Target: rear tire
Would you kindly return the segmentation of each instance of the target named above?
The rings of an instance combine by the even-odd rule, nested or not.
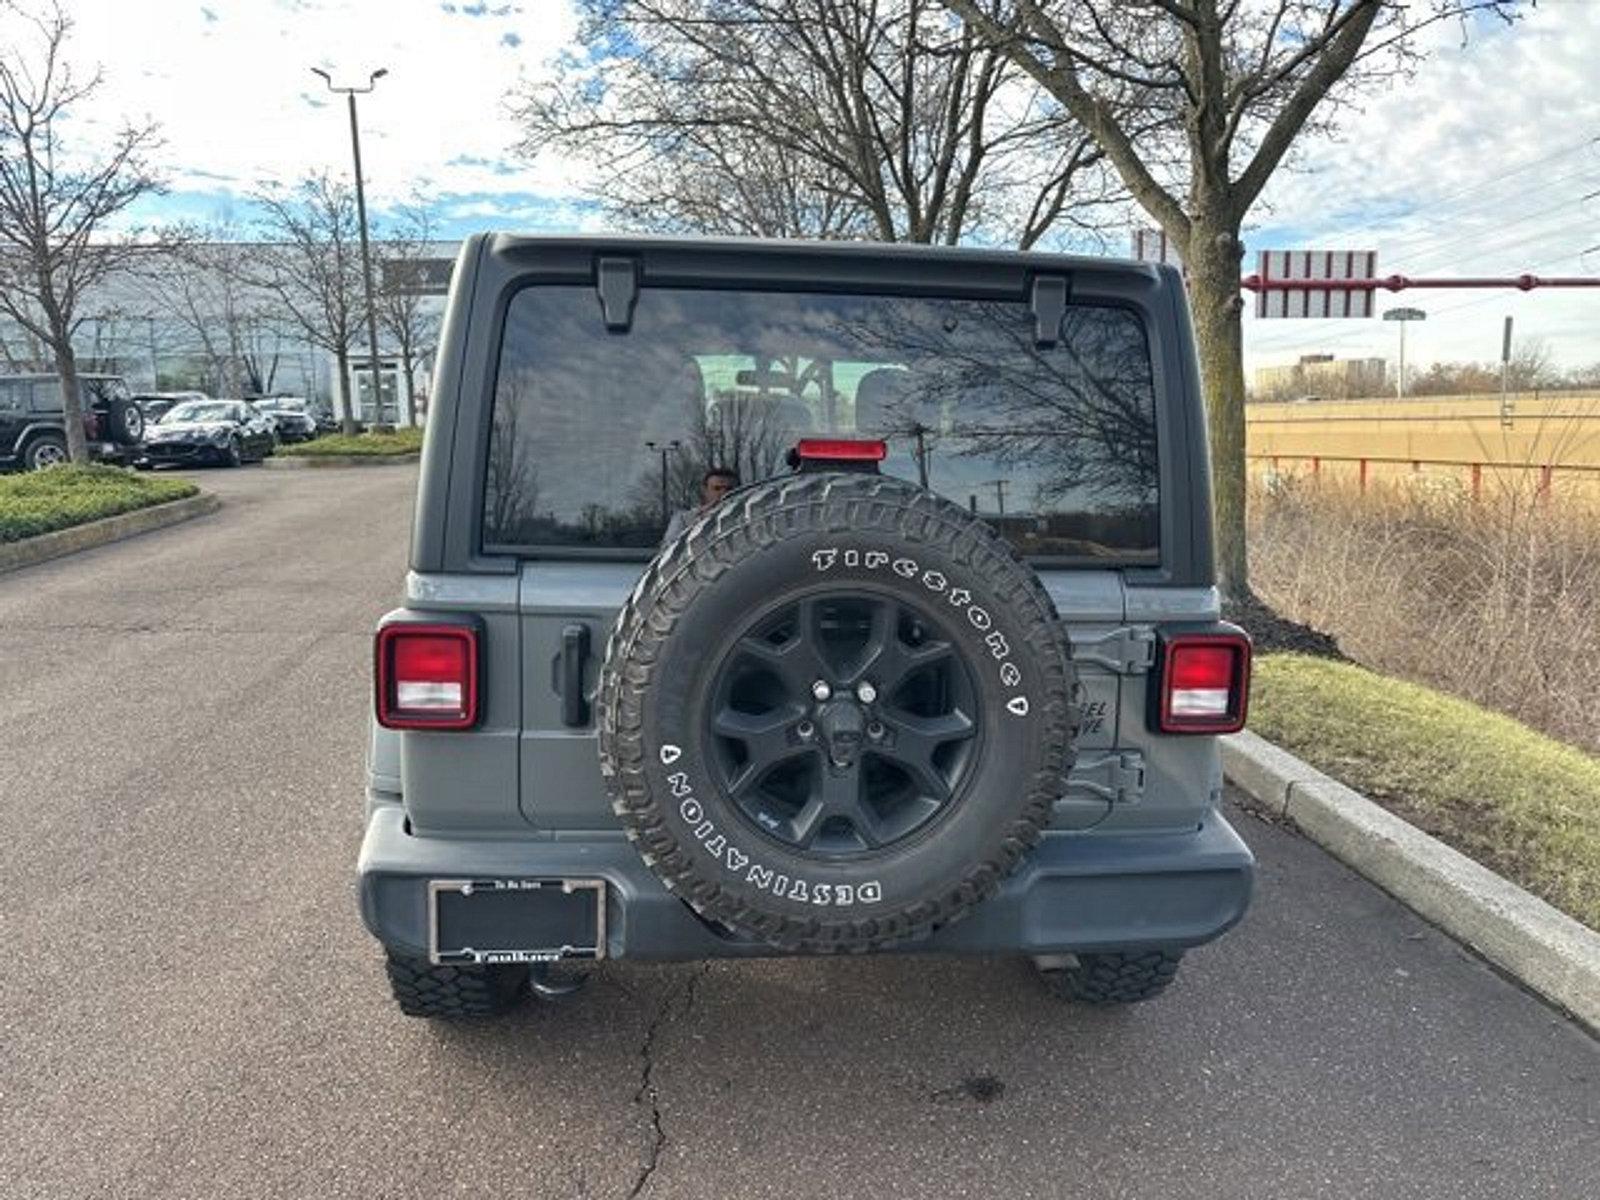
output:
[[[1077,955],[1077,966],[1039,970],[1041,977],[1054,994],[1069,1001],[1100,1006],[1141,1002],[1158,996],[1172,983],[1183,956],[1183,951],[1157,951],[1090,953]]]
[[[527,967],[511,965],[477,966],[434,965],[425,959],[402,955],[386,949],[386,970],[394,999],[404,1014],[411,1017],[451,1020],[472,1020],[500,1015],[515,1006],[525,993],[528,975]]]

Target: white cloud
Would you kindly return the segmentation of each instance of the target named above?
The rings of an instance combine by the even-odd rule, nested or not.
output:
[[[547,75],[551,57],[572,46],[578,25],[569,0],[68,0],[78,26],[74,60],[105,65],[106,85],[93,108],[77,115],[87,141],[125,117],[154,117],[164,128],[164,158],[174,192],[243,196],[269,182],[290,183],[313,171],[349,172],[349,142],[342,98],[328,95],[309,68],[323,65],[342,82],[358,82],[377,66],[390,70],[359,108],[371,202],[381,210],[419,187],[445,198],[441,213],[458,221],[590,229],[602,218],[578,202],[581,167],[551,158],[534,169],[509,153],[518,133],[505,97],[520,81]],[[1433,52],[1414,78],[1370,98],[1345,121],[1341,139],[1305,147],[1301,170],[1276,177],[1246,239],[1253,250],[1293,246],[1377,248],[1382,273],[1443,274],[1600,274],[1600,250],[1582,259],[1578,252],[1600,242],[1600,189],[1600,144],[1582,150],[1583,139],[1600,136],[1600,94],[1592,64],[1600,59],[1600,0],[1544,0],[1513,30],[1480,23],[1463,49],[1459,24],[1441,24],[1427,34]],[[1507,292],[1380,292],[1380,306],[1403,303],[1428,309],[1431,320],[1411,329],[1410,355],[1419,360],[1493,357],[1503,314],[1516,314],[1519,332],[1544,336],[1565,363],[1600,361],[1600,292]],[[1298,353],[1393,354],[1394,327],[1377,322],[1251,322],[1246,329],[1250,363],[1291,361]]]
[[[1512,29],[1479,22],[1463,47],[1461,25],[1450,22],[1430,30],[1431,55],[1414,77],[1371,99],[1345,123],[1341,139],[1307,148],[1302,172],[1280,174],[1267,191],[1270,211],[1256,213],[1257,233],[1246,235],[1252,271],[1256,249],[1295,247],[1377,249],[1380,273],[1415,276],[1600,275],[1600,96],[1593,65],[1600,57],[1600,4],[1589,0],[1545,0]],[[1569,364],[1600,360],[1600,291],[1441,291],[1378,292],[1378,307],[1415,306],[1430,312],[1429,320],[1408,330],[1408,361],[1496,358],[1503,316],[1514,315],[1518,334],[1545,337],[1560,360]],[[1375,321],[1273,321],[1246,326],[1250,364],[1292,361],[1297,354],[1325,350],[1343,355],[1394,355],[1396,326]]]
[[[568,0],[522,0],[516,3],[426,0],[142,0],[67,0],[77,25],[74,59],[105,66],[106,86],[83,118],[87,127],[147,116],[160,122],[166,145],[162,154],[173,190],[245,194],[265,184],[293,182],[318,169],[349,173],[350,145],[344,98],[330,95],[310,68],[322,66],[341,84],[359,84],[377,67],[389,69],[372,94],[359,98],[364,166],[373,203],[380,207],[402,199],[416,186],[453,193],[565,195],[573,191],[573,178],[561,164],[542,164],[536,173],[508,152],[518,133],[505,100],[521,76],[538,77],[552,55],[571,45],[577,21]]]

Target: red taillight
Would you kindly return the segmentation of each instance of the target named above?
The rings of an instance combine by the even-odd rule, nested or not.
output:
[[[857,439],[802,438],[796,444],[796,456],[802,460],[831,460],[880,462],[884,460],[887,452],[886,444],[883,440]]]
[[[399,729],[465,729],[477,723],[479,706],[478,638],[472,627],[402,623],[383,627],[376,636],[376,667],[377,719],[384,727]]]
[[[1163,644],[1159,720],[1161,733],[1233,733],[1244,727],[1248,697],[1250,642],[1242,633],[1182,634],[1169,637]]]

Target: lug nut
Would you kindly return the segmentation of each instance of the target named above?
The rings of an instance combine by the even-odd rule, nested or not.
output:
[[[831,696],[832,692],[828,683],[822,680],[817,680],[812,686],[812,695],[819,702],[828,700]]]
[[[815,728],[812,722],[808,720],[802,720],[796,727],[796,734],[802,739],[808,740],[815,734]]]
[[[867,734],[870,739],[875,740],[880,740],[884,736],[885,728],[879,721],[871,721],[867,727]]]
[[[856,693],[859,701],[865,704],[872,704],[877,698],[877,690],[869,681],[863,681],[858,685]]]

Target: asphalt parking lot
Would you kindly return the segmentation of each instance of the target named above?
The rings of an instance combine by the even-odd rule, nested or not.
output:
[[[0,577],[0,1135],[0,1195],[9,1197],[365,1197],[515,1195],[607,1197],[1592,1197],[1600,1193],[1600,1045],[1303,840],[1236,812],[1262,863],[1258,903],[1239,931],[1193,954],[1170,995],[1140,1009],[1099,1013],[1060,1006],[1015,961],[902,958],[606,966],[573,1002],[531,1005],[500,1023],[445,1029],[399,1017],[353,903],[372,623],[400,595],[414,469],[205,472],[226,507],[200,521]]]

